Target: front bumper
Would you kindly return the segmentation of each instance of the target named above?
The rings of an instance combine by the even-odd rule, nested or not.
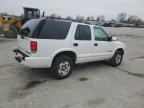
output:
[[[20,49],[16,48],[12,51],[15,53],[15,57],[16,61],[17,61],[23,65],[27,67],[34,68],[50,68],[51,67],[52,59],[51,57],[32,57],[22,52]]]

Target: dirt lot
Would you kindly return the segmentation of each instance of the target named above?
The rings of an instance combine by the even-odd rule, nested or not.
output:
[[[123,62],[120,67],[114,68],[100,62],[89,63],[81,65],[76,66],[74,70],[72,75],[68,78],[64,80],[59,81],[54,79],[50,77],[48,69],[30,69],[22,66],[16,62],[13,58],[12,48],[16,45],[16,39],[6,39],[0,36],[0,108],[144,108],[144,29],[126,28],[105,28],[111,35],[118,35],[119,40],[123,41],[126,45],[126,53]]]

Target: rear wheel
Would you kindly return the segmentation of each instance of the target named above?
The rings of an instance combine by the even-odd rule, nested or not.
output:
[[[110,65],[116,67],[114,66],[119,66],[121,64],[123,57],[123,52],[119,50],[117,51],[116,51],[112,58],[109,60],[109,63]]]
[[[56,58],[53,63],[52,66],[51,70],[52,74],[54,77],[55,78],[61,80],[59,79],[64,79],[68,77],[70,77],[68,76],[72,73],[73,63],[73,62],[71,58],[67,56],[60,56]]]

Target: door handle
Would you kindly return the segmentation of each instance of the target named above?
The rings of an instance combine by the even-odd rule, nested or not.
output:
[[[74,43],[73,46],[78,46],[78,43]]]
[[[98,44],[96,43],[94,43],[94,46],[98,46]]]

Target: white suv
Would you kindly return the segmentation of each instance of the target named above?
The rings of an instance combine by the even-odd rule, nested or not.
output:
[[[82,23],[66,21],[62,20],[42,19],[33,19],[35,20],[31,20],[24,24],[17,38],[17,48],[14,48],[15,55],[15,59],[22,64],[28,67],[35,68],[50,68],[55,78],[59,79],[63,79],[67,77],[71,74],[74,64],[94,61],[105,60],[109,61],[109,63],[113,66],[117,66],[121,64],[124,52],[125,46],[123,43],[118,41],[116,37],[111,37],[100,27],[94,25],[90,25]]]

